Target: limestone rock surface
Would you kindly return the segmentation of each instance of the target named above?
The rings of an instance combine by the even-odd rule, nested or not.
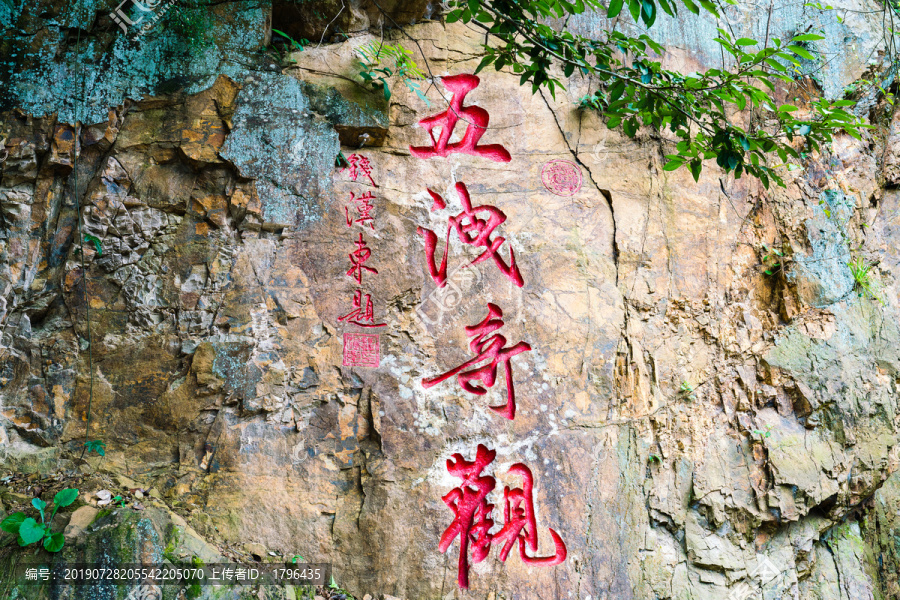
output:
[[[354,48],[377,37],[363,31],[340,43],[312,45],[275,70],[213,65],[175,91],[124,85],[123,102],[103,84],[97,90],[98,104],[76,128],[71,107],[55,107],[52,89],[0,115],[0,453],[9,472],[44,472],[62,456],[77,457],[86,439],[106,442],[105,457],[91,456],[87,465],[135,480],[162,506],[106,518],[113,532],[135,528],[138,546],[163,552],[166,527],[181,518],[196,546],[211,554],[230,546],[333,564],[336,583],[358,597],[418,599],[727,599],[742,591],[793,600],[898,598],[898,434],[900,430],[900,228],[895,119],[881,106],[883,122],[862,141],[842,137],[787,176],[787,187],[765,190],[757,181],[731,179],[710,163],[696,184],[688,172],[661,169],[673,141],[644,131],[633,141],[608,130],[597,115],[577,108],[590,83],[573,77],[566,92],[532,94],[511,71],[485,72],[466,100],[492,117],[480,143],[504,145],[512,157],[508,164],[462,153],[422,160],[409,151],[429,141],[418,120],[445,110],[450,95],[437,78],[475,71],[483,38],[461,26],[429,21],[403,28],[435,77],[423,99],[399,83],[388,104],[356,83]],[[523,463],[533,472],[539,555],[553,554],[552,528],[566,542],[567,560],[550,568],[492,555],[470,568],[471,591],[457,590],[458,540],[443,554],[438,542],[454,518],[443,498],[458,484],[446,464],[457,453],[471,462],[480,443],[495,451],[494,521],[502,523],[503,488],[523,485],[512,465]],[[422,383],[472,359],[470,327],[483,322],[491,305],[501,308],[507,345],[530,344],[509,363],[518,409],[513,421],[490,409],[507,401],[504,366],[484,396],[466,392],[453,377],[431,387]],[[490,258],[466,268],[481,253],[450,234],[447,287],[438,287],[427,266],[423,228],[443,239],[463,204],[456,183],[465,183],[473,204],[502,210],[500,257],[522,273],[521,288]],[[379,334],[377,367],[348,366],[347,334]],[[377,330],[348,324],[355,300],[371,299]],[[872,266],[869,293],[861,289],[848,263],[856,256]],[[231,18],[259,24],[260,7],[241,5]],[[568,179],[547,179],[553,161],[564,161]],[[352,268],[365,241],[369,271]],[[365,157],[373,179],[348,167]],[[370,222],[358,208],[370,191]]]

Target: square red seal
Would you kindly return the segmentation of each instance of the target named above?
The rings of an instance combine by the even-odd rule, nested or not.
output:
[[[378,367],[380,360],[380,334],[352,333],[344,333],[343,340],[343,366],[372,367]]]

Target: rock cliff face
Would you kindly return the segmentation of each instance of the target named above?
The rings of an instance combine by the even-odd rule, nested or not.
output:
[[[214,45],[182,59],[189,81],[173,77],[183,64],[165,54],[168,29],[126,44],[99,6],[48,15],[27,7],[6,16],[9,32],[40,19],[56,19],[54,30],[84,28],[84,39],[60,35],[50,59],[36,51],[7,75],[11,109],[0,115],[0,450],[9,473],[97,473],[125,476],[159,492],[148,514],[123,512],[118,527],[138,527],[122,546],[148,544],[163,556],[171,520],[189,534],[203,560],[225,555],[275,554],[333,563],[335,582],[358,597],[442,598],[719,599],[748,597],[846,600],[900,598],[899,386],[900,380],[899,122],[885,102],[871,112],[875,129],[862,141],[842,137],[787,175],[786,188],[766,190],[756,181],[729,178],[710,165],[696,184],[687,172],[661,170],[669,142],[648,131],[629,141],[575,105],[591,83],[572,78],[564,95],[531,94],[511,72],[486,72],[464,101],[491,114],[480,144],[500,144],[512,155],[509,163],[467,153],[421,159],[409,151],[430,141],[419,120],[445,111],[452,94],[438,77],[474,72],[481,38],[460,26],[422,20],[433,8],[385,7],[405,27],[394,34],[436,78],[421,85],[429,104],[397,81],[390,102],[359,85],[353,49],[378,37],[365,33],[291,54],[292,65],[253,52],[267,39],[271,8],[248,3],[217,3],[214,16],[227,24]],[[539,556],[555,554],[551,527],[568,548],[566,560],[555,566],[527,565],[514,550],[504,563],[496,550],[469,569],[471,591],[457,589],[459,539],[443,554],[438,545],[454,514],[442,498],[461,483],[446,467],[456,453],[473,462],[479,444],[497,454],[483,474],[492,476],[495,531],[503,524],[504,488],[526,488],[518,462],[533,475]],[[473,209],[493,206],[506,218],[493,232],[497,254],[463,269],[483,252],[450,234],[445,288],[428,271],[425,229],[442,238],[464,206],[457,184],[465,183]],[[525,341],[483,396],[464,391],[453,377],[431,386],[425,382],[473,358],[489,306],[501,309],[506,349]],[[362,30],[384,19],[363,2],[347,13]],[[96,527],[69,533],[90,548],[114,521],[105,515]],[[53,64],[66,76],[37,91],[24,83]],[[489,408],[507,402],[507,372],[515,385],[515,420]],[[106,456],[78,460],[85,439],[106,442]],[[0,497],[5,513],[31,498],[10,486]],[[314,19],[294,25],[305,35],[335,33]],[[86,66],[90,56],[120,61],[101,74]],[[848,262],[872,265],[864,291]],[[13,597],[29,597],[26,588],[6,588]]]

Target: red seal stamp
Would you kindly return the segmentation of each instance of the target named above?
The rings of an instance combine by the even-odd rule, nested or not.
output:
[[[547,162],[542,168],[541,177],[542,182],[546,189],[555,195],[564,196],[571,196],[577,193],[581,189],[583,181],[581,170],[575,163],[565,160],[558,159]]]
[[[379,334],[349,333],[344,333],[343,340],[343,366],[372,367],[378,367],[380,362],[380,345]]]

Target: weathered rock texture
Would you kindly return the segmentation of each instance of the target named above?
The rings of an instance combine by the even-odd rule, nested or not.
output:
[[[91,464],[153,485],[199,534],[218,544],[259,544],[276,552],[334,564],[336,581],[352,592],[424,598],[724,599],[743,590],[769,598],[832,599],[898,598],[898,409],[900,370],[897,132],[883,106],[872,114],[879,127],[862,142],[842,137],[788,176],[786,188],[765,191],[757,181],[730,179],[710,165],[696,184],[687,172],[661,170],[669,142],[649,132],[627,141],[574,105],[590,83],[573,78],[565,95],[532,95],[512,73],[486,73],[467,101],[487,109],[493,118],[482,143],[503,144],[513,156],[508,165],[462,154],[428,161],[410,156],[409,146],[427,142],[417,120],[445,109],[440,83],[428,88],[429,107],[397,82],[385,120],[379,93],[360,93],[352,49],[374,37],[364,34],[292,55],[297,64],[283,70],[205,69],[206,84],[177,93],[124,91],[124,105],[96,96],[108,119],[73,128],[64,105],[40,112],[30,100],[0,120],[5,147],[0,184],[1,443],[10,469],[36,469],[34,457],[76,456],[86,438],[108,443],[106,459]],[[458,451],[471,461],[479,442],[497,450],[495,505],[501,507],[508,466],[521,461],[533,469],[542,554],[550,553],[550,526],[568,543],[568,560],[550,569],[490,558],[471,569],[472,592],[456,592],[456,545],[441,555],[437,541],[453,518],[441,498],[457,484],[444,465]],[[512,248],[526,285],[517,288],[489,261],[479,264],[461,297],[436,289],[427,271],[419,225],[441,233],[459,205],[452,184],[466,182],[474,203],[495,205],[509,217],[498,231]],[[502,380],[483,398],[464,392],[451,380],[426,390],[420,382],[471,358],[463,327],[483,320],[489,301],[503,308],[508,343],[527,341],[533,349],[512,359],[519,414],[511,423],[487,408],[504,398]],[[373,369],[342,367],[342,336],[356,283],[346,276],[353,237],[363,231],[379,275],[366,278],[381,332],[381,365]],[[435,76],[474,71],[482,38],[459,26],[429,22],[407,27]],[[344,206],[349,195],[372,189],[333,168],[339,146],[369,158],[377,184],[373,230],[347,227]],[[541,168],[552,158],[577,162],[585,183],[571,198],[554,195],[541,184]],[[847,263],[858,256],[872,264],[874,298],[859,292]],[[434,213],[426,187],[442,193],[450,208]],[[451,243],[450,271],[463,264],[462,248]],[[377,147],[359,146],[366,131],[380,131]]]

